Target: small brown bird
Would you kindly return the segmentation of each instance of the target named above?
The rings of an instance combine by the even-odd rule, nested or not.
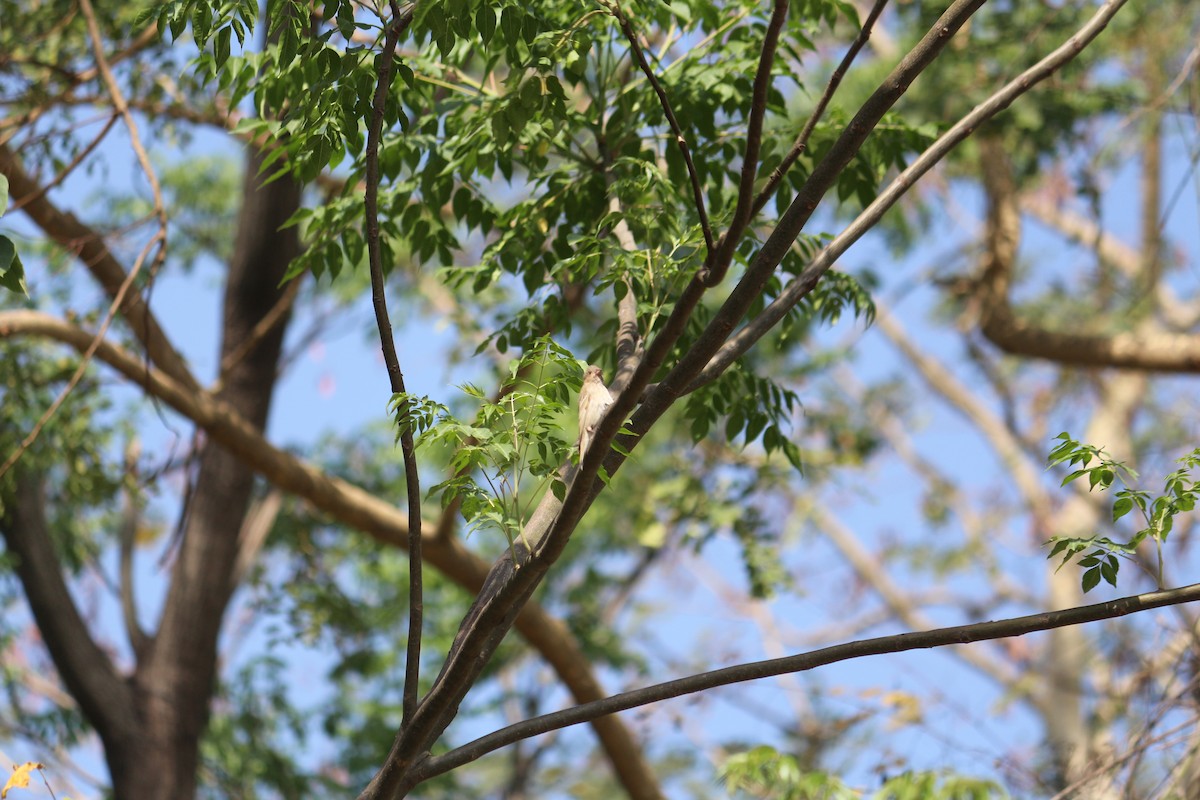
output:
[[[579,398],[579,453],[581,462],[592,441],[597,426],[607,410],[615,401],[603,381],[600,366],[587,366]]]

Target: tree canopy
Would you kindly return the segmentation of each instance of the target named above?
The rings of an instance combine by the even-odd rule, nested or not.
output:
[[[48,788],[134,798],[363,796],[392,797],[1182,797],[1199,783],[1191,537],[1200,450],[1192,383],[1200,365],[1195,173],[1200,16],[1191,3],[843,0],[437,3],[0,0],[0,605],[6,703],[0,738],[29,756],[10,783],[23,791],[43,761]],[[597,365],[612,402],[598,419],[579,410],[587,365]],[[339,352],[324,377],[296,380],[322,346]],[[895,729],[923,731],[938,747],[902,740]],[[899,654],[933,647],[931,662]]]

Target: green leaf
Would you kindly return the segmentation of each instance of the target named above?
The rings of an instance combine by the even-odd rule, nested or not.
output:
[[[24,296],[28,294],[24,276],[23,266],[14,244],[10,238],[4,235],[0,235],[0,285],[14,293]]]
[[[413,69],[403,62],[398,62],[396,66],[397,72],[407,87],[411,90],[415,89],[415,75]]]
[[[1081,584],[1084,594],[1088,592],[1099,584],[1101,577],[1101,571],[1100,567],[1094,567],[1085,571],[1082,577]]]
[[[4,214],[7,209],[9,196],[9,183],[7,177],[0,173],[0,217]]]
[[[1133,500],[1128,497],[1122,497],[1113,503],[1112,516],[1113,523],[1117,521],[1131,511],[1133,507]]]
[[[497,21],[496,10],[488,3],[484,3],[477,12],[476,19],[476,26],[481,36],[482,41],[485,46],[491,42],[497,28]]]
[[[216,67],[219,69],[224,65],[230,56],[232,28],[227,26],[218,30],[214,45],[214,56]]]

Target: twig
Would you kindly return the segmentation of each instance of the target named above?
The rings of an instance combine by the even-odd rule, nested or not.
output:
[[[714,239],[705,206],[703,192],[688,144],[666,94],[646,58],[631,23],[617,1],[607,5],[610,12],[616,18],[623,33],[630,44],[632,52],[642,72],[646,76],[658,98],[684,160],[690,179],[694,201],[704,237],[708,254],[711,257],[715,249]]]
[[[392,68],[395,48],[400,37],[413,20],[414,7],[411,3],[401,9],[396,0],[389,1],[393,17],[386,33],[378,69],[378,80],[372,104],[372,114],[368,129],[365,171],[365,194],[366,236],[375,316],[393,395],[406,395],[406,389],[396,350],[387,307],[380,241],[380,228],[378,210],[378,191],[380,180],[379,151],[385,108],[392,79]],[[423,611],[420,492],[408,398],[397,407],[397,422],[405,471],[409,529],[409,624],[402,709],[402,725],[409,720],[417,704]]]
[[[806,124],[792,146],[779,165],[773,170],[766,183],[754,200],[753,213],[757,214],[765,205],[786,173],[806,148],[810,137],[849,68],[859,52],[869,39],[874,25],[889,0],[876,0],[858,35],[833,73],[823,93]]]
[[[222,359],[217,379],[209,391],[215,394],[220,391],[229,372],[237,365],[281,322],[291,309],[298,294],[303,276],[301,275],[292,280],[273,306],[258,322],[247,337],[241,341],[235,349]]]
[[[779,36],[787,15],[790,0],[775,0],[773,12],[766,31],[754,82],[736,206],[730,226],[718,242],[716,255],[702,275],[702,282],[709,287],[717,286],[724,278],[732,261],[735,249],[757,209],[753,207],[754,183],[757,176],[762,139],[762,130]]]
[[[52,189],[61,184],[83,160],[87,158],[104,139],[114,126],[119,116],[117,113],[112,113],[99,134],[85,147],[48,183],[40,187],[35,193],[22,197],[10,207],[9,212],[20,210],[23,206],[40,198]]]
[[[1022,636],[1031,633],[1115,618],[1152,609],[1200,600],[1200,583],[1186,587],[1137,595],[1091,605],[1006,619],[873,638],[836,645],[806,653],[726,667],[615,695],[602,700],[551,713],[509,726],[425,762],[421,771],[424,780],[443,774],[507,745],[534,736],[589,721],[598,717],[682,696],[733,684],[804,671],[852,659]]]

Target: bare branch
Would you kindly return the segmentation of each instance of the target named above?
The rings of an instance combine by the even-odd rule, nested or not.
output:
[[[43,197],[47,192],[61,184],[99,145],[115,125],[119,115],[113,112],[100,132],[83,148],[59,172],[51,181],[39,187],[35,193],[23,197],[8,210],[9,212],[20,210],[23,205]]]
[[[380,180],[379,151],[386,105],[392,79],[392,66],[396,44],[413,19],[415,7],[411,2],[402,10],[395,0],[389,0],[393,18],[388,26],[378,67],[378,80],[373,99],[365,159],[365,228],[374,310],[384,358],[393,395],[407,395],[403,374],[398,361],[390,319],[387,310],[385,284],[380,243],[380,228],[378,210],[378,192]],[[403,699],[402,721],[410,719],[417,703],[423,611],[421,532],[421,501],[409,402],[406,397],[396,406],[396,417],[405,471],[409,535],[409,624]]]
[[[517,741],[591,720],[597,717],[719,687],[791,673],[801,672],[852,659],[1000,639],[1120,617],[1157,608],[1200,600],[1200,583],[1181,588],[1147,593],[1091,605],[1006,619],[873,638],[837,645],[806,653],[723,668],[615,695],[600,701],[537,717],[505,728],[426,761],[422,769],[423,780],[443,774]]]
[[[1068,210],[1045,198],[1034,195],[1023,195],[1019,200],[1021,210],[1065,237],[1084,246],[1093,248],[1098,259],[1131,279],[1137,274],[1140,264],[1140,257],[1135,249],[1122,241],[1111,232],[1103,229],[1095,222],[1080,214]],[[1191,329],[1200,315],[1200,311],[1195,304],[1181,301],[1166,283],[1159,283],[1157,290],[1157,301],[1167,324],[1177,329]]]
[[[887,569],[873,554],[868,551],[842,521],[828,511],[819,503],[809,503],[802,509],[842,555],[862,580],[872,587],[898,619],[912,630],[933,630],[933,621],[915,607],[899,586],[892,581]],[[999,659],[996,653],[962,646],[953,646],[951,653],[1010,692],[1014,690],[1019,676],[1010,665]]]
[[[259,346],[265,337],[286,320],[297,298],[302,282],[303,276],[296,276],[288,285],[268,313],[256,323],[249,336],[239,342],[234,350],[222,358],[217,379],[208,391],[214,394],[218,393],[224,385],[226,376],[252,352]]]
[[[878,306],[876,323],[883,334],[899,350],[929,387],[971,422],[988,442],[1015,483],[1035,518],[1044,524],[1049,518],[1052,504],[1041,482],[1041,469],[1033,466],[1022,445],[999,417],[973,394],[948,370],[939,362],[918,348],[901,326],[883,306]]]
[[[193,390],[198,390],[199,386],[182,356],[173,346],[146,303],[138,293],[122,293],[121,288],[130,279],[124,268],[105,244],[102,235],[83,223],[72,214],[61,210],[46,197],[42,196],[25,204],[23,210],[47,236],[66,251],[75,255],[89,270],[105,292],[111,297],[122,297],[119,308],[130,329],[143,345],[150,360],[174,379]],[[24,168],[16,154],[6,145],[0,143],[0,171],[8,177],[14,202],[38,192],[40,187]]]

